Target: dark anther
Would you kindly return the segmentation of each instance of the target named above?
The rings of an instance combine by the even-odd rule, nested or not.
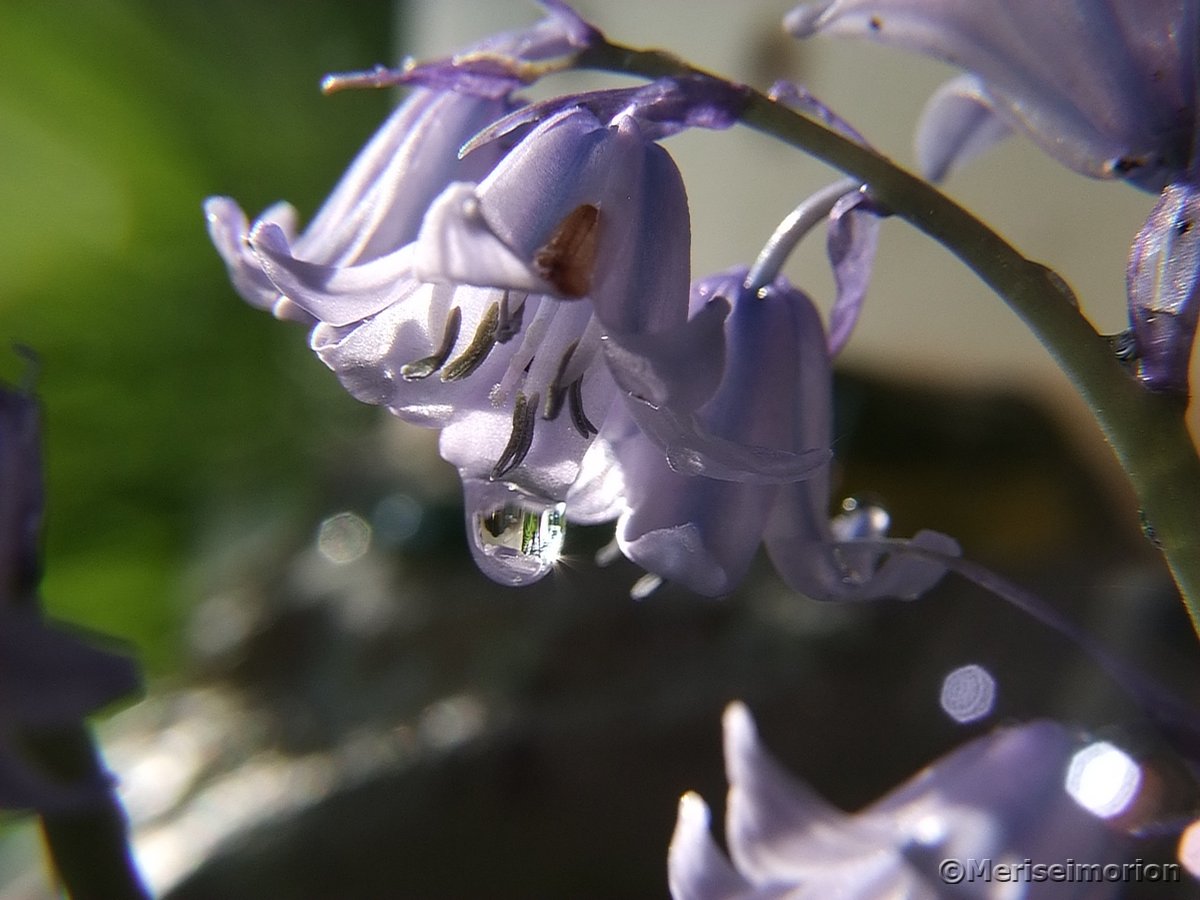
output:
[[[446,365],[440,376],[443,383],[460,380],[469,376],[485,361],[495,343],[495,338],[499,320],[499,304],[493,303],[482,318],[470,343],[460,355]]]
[[[447,317],[441,344],[433,354],[406,364],[401,367],[400,372],[403,379],[407,381],[413,381],[425,378],[438,371],[445,363],[457,340],[461,325],[461,311],[459,307],[453,307]]]
[[[569,345],[560,359],[557,369],[550,383],[545,401],[542,417],[547,420],[554,420],[560,412],[565,398],[566,388],[562,383],[568,365],[578,344],[578,339]]]
[[[582,385],[582,375],[567,388],[568,401],[572,422],[579,433],[585,438],[598,433],[598,429],[588,418],[583,408]]]
[[[510,310],[510,292],[506,289],[502,295],[499,308],[499,320],[494,340],[498,343],[505,343],[520,333],[522,325],[524,312],[524,302],[518,307],[515,316]]]
[[[497,480],[521,464],[528,453],[532,444],[539,398],[536,393],[529,398],[519,392],[515,398],[512,420],[512,429],[509,440],[500,457],[490,473],[491,480]]]
[[[585,204],[577,207],[563,219],[549,241],[535,252],[533,263],[538,274],[549,282],[563,296],[574,299],[589,294],[595,260],[599,226],[599,210],[596,206]]]

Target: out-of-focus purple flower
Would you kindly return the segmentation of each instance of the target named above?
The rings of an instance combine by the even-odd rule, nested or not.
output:
[[[993,116],[1010,129],[1022,130],[1059,161],[1087,175],[1125,178],[1156,192],[1192,165],[1196,122],[1196,66],[1200,45],[1200,18],[1194,0],[1144,0],[1134,3],[1105,0],[823,0],[800,5],[784,23],[797,36],[816,34],[861,37],[936,57],[968,71],[970,78],[956,80],[935,97],[925,116],[918,139],[924,170],[935,178],[946,171]]]
[[[19,746],[22,734],[73,725],[103,706],[138,689],[139,679],[133,661],[100,649],[61,628],[50,625],[41,616],[36,597],[42,497],[38,405],[29,393],[0,386],[0,809],[58,809],[90,802],[108,788],[107,783],[59,784],[49,780],[27,761]]]
[[[668,858],[670,890],[675,900],[749,900],[753,898],[820,897],[866,900],[888,897],[923,900],[951,897],[995,898],[1007,896],[1014,884],[980,877],[978,866],[986,859],[996,866],[1034,864],[1106,863],[1124,852],[1118,832],[1105,821],[1087,791],[1109,790],[1104,776],[1114,770],[1111,744],[1089,744],[1056,722],[1043,721],[1002,729],[964,745],[880,800],[853,815],[837,809],[788,774],[760,745],[753,721],[744,705],[732,704],[724,715],[726,769],[730,784],[726,814],[726,834],[732,863],[719,851],[709,832],[709,810],[698,795],[684,795]],[[1116,883],[1081,879],[1070,885],[1026,877],[1022,885],[1024,898],[1071,897],[1093,900],[1116,895]],[[1108,769],[1087,773],[1088,764]]]
[[[886,524],[861,513],[829,518],[832,370],[823,327],[811,300],[782,278],[757,291],[747,286],[747,269],[736,268],[697,282],[691,292],[692,320],[677,335],[611,336],[605,349],[618,385],[630,399],[625,418],[617,417],[602,430],[593,453],[606,455],[619,470],[618,478],[597,467],[600,477],[580,480],[567,500],[568,516],[599,518],[620,511],[616,537],[622,553],[649,571],[709,596],[729,592],[741,581],[763,539],[779,571],[791,587],[815,599],[868,599],[888,596],[913,597],[930,588],[944,573],[940,565],[895,554],[885,560],[880,552],[856,546],[857,539],[875,540],[886,534]],[[934,532],[920,532],[913,542],[924,549],[955,556],[959,549],[953,540]],[[696,367],[696,351],[703,353],[704,369]]]
[[[1197,85],[1200,68],[1200,4],[1192,0],[1144,0],[1138,3],[1095,0],[824,0],[802,4],[788,16],[784,24],[797,36],[817,34],[856,36],[920,52],[963,68],[967,73],[948,82],[929,101],[917,129],[918,158],[924,173],[934,181],[1013,131],[1025,132],[1046,152],[1074,170],[1094,177],[1121,178],[1163,195],[1134,243],[1129,268],[1130,315],[1141,380],[1152,389],[1186,394],[1189,359],[1200,312],[1200,297],[1196,297],[1196,238],[1188,236],[1200,190],[1200,161],[1197,156]]]

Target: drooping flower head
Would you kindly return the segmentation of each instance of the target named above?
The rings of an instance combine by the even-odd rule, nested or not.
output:
[[[1196,287],[1196,239],[1191,233],[1200,194],[1200,160],[1197,88],[1200,69],[1200,4],[1193,0],[886,0],[826,0],[801,4],[784,24],[797,36],[817,34],[856,36],[923,53],[961,67],[968,73],[949,82],[930,99],[917,130],[918,159],[926,175],[935,180],[1014,130],[1025,133],[1054,158],[1078,172],[1095,177],[1123,179],[1162,196],[1134,242],[1129,267],[1128,294],[1139,376],[1152,389],[1186,394],[1188,367],[1200,305]]]
[[[1114,785],[1096,785],[1105,776],[1088,764],[1115,772],[1113,753],[1134,764],[1108,743],[1088,743],[1058,723],[1042,721],[1001,729],[962,746],[875,803],[852,815],[833,807],[804,784],[793,779],[761,746],[749,711],[735,703],[724,713],[725,763],[730,784],[725,825],[732,865],[712,842],[707,805],[694,793],[683,796],[668,861],[670,888],[675,900],[747,900],[783,897],[835,897],[856,900],[901,896],[909,900],[955,897],[1000,898],[1014,885],[983,879],[967,868],[982,861],[1049,864],[1110,859],[1123,841],[1103,817],[1104,810],[1086,809],[1084,804]],[[1081,879],[1070,896],[1092,900],[1116,895],[1116,883]],[[1021,897],[1062,897],[1063,884],[1029,878]]]
[[[762,288],[753,288],[743,267],[697,281],[691,292],[692,318],[687,329],[673,336],[611,337],[606,348],[618,384],[631,400],[626,410],[638,428],[617,419],[612,433],[599,436],[620,470],[620,479],[581,487],[567,505],[620,511],[616,537],[622,553],[654,574],[680,582],[700,593],[714,595],[729,592],[742,580],[760,544],[764,542],[779,572],[791,587],[815,599],[863,599],[916,596],[931,587],[944,573],[936,564],[856,547],[856,541],[883,537],[887,524],[864,516],[829,518],[832,429],[832,375],[825,332],[812,301],[782,277]],[[918,547],[949,555],[959,552],[954,541],[934,532],[922,532],[913,540]],[[635,352],[653,365],[631,364]],[[605,487],[619,497],[601,501]]]

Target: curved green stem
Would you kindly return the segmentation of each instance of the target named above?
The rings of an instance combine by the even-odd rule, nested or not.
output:
[[[1145,529],[1162,551],[1178,587],[1194,629],[1200,637],[1200,461],[1184,420],[1185,405],[1177,399],[1148,392],[1118,361],[1107,339],[1097,333],[1078,308],[1072,292],[1057,274],[1024,256],[973,215],[927,183],[879,155],[753,89],[743,87],[744,105],[739,116],[743,124],[779,139],[868,184],[872,197],[883,207],[938,241],[963,261],[1021,317],[1050,352],[1087,403],[1132,484],[1143,512]],[[602,43],[581,53],[575,65],[652,78],[692,76],[713,77],[668,54]]]

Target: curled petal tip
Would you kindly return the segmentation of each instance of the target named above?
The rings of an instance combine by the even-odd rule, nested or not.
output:
[[[784,30],[793,36],[799,38],[807,38],[816,33],[820,27],[820,20],[831,4],[830,2],[814,2],[801,5],[787,13],[783,21]]]

